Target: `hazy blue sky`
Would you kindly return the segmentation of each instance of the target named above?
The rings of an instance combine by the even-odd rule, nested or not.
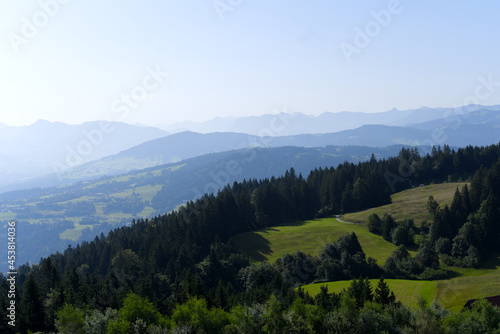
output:
[[[219,116],[264,114],[283,110],[312,114],[343,111],[379,112],[394,108],[409,109],[422,106],[447,107],[473,102],[475,95],[482,104],[500,104],[500,25],[498,21],[500,3],[496,1],[388,1],[204,0],[148,1],[40,0],[1,0],[0,9],[0,122],[12,125],[30,124],[39,119],[77,123],[90,120],[105,119],[153,125],[188,120],[206,120]],[[148,73],[158,69],[169,74],[156,80]],[[126,95],[135,95],[127,102]]]

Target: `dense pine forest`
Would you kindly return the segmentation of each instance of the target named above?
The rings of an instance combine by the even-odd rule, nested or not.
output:
[[[402,149],[398,157],[381,160],[372,159],[358,164],[345,163],[335,167],[315,169],[306,177],[290,169],[281,177],[259,180],[247,180],[227,186],[216,194],[207,194],[198,200],[187,203],[175,211],[149,219],[133,220],[129,226],[120,228],[40,260],[38,265],[20,265],[17,276],[16,328],[2,321],[0,333],[36,331],[70,333],[311,333],[474,333],[493,332],[500,329],[500,311],[481,301],[473,309],[457,314],[448,313],[438,305],[427,305],[422,301],[416,311],[397,303],[382,279],[376,287],[371,287],[365,278],[439,279],[450,274],[440,267],[440,262],[459,267],[480,267],[492,252],[500,249],[500,144],[484,147],[469,147],[453,150],[447,146],[434,148],[430,154],[420,155],[417,149]],[[388,215],[370,217],[370,231],[399,246],[382,267],[364,252],[355,234],[346,235],[326,246],[321,254],[313,256],[300,252],[285,255],[273,263],[254,263],[239,251],[232,238],[237,234],[286,223],[356,211],[390,203],[392,193],[425,184],[458,181],[470,181],[470,185],[457,190],[450,206],[442,206],[430,197],[427,208],[434,218],[430,225],[416,227],[413,221],[396,222]],[[352,279],[351,287],[338,295],[324,289],[313,298],[299,288],[301,284]],[[10,284],[4,276],[0,289],[1,319],[7,319],[9,303],[7,299]],[[418,250],[413,258],[406,248],[413,244]],[[417,231],[420,235],[418,242],[413,238]]]

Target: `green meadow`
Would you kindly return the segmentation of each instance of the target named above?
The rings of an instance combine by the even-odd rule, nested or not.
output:
[[[417,281],[409,280],[387,279],[385,281],[396,296],[396,300],[401,302],[408,307],[416,307],[419,298],[423,298],[429,303],[435,300],[437,293],[437,287],[438,283],[435,281]],[[349,287],[351,281],[335,281],[337,282],[320,283],[303,286],[303,289],[313,296],[320,292],[320,287],[325,285],[328,287],[328,291],[338,293]],[[372,279],[370,281],[373,291],[376,287],[379,279]]]
[[[365,224],[345,223],[331,217],[327,218],[292,223],[241,234],[234,237],[235,243],[242,252],[250,256],[253,260],[274,262],[285,253],[293,253],[299,250],[307,254],[314,255],[320,254],[327,243],[335,242],[343,234],[355,232],[366,256],[376,258],[378,265],[383,265],[386,259],[396,249],[395,245],[386,241],[381,237],[371,233]],[[454,273],[453,278],[439,281],[405,280],[386,279],[386,281],[398,300],[410,307],[415,307],[419,298],[423,297],[428,302],[436,301],[448,310],[456,312],[460,311],[467,300],[491,296],[500,295],[500,253],[491,256],[481,269],[461,268],[443,266],[443,268]],[[386,212],[392,214],[397,221],[412,217],[416,224],[425,220],[431,221],[426,208],[428,197],[432,195],[442,206],[450,204],[456,188],[461,188],[465,183],[445,183],[410,189],[393,195],[391,204],[360,212],[344,215],[341,219],[348,222],[366,222],[369,215],[375,212],[381,216]],[[351,281],[339,281],[307,285],[303,288],[313,295],[319,292],[320,286],[327,284],[329,291],[339,292],[348,287]],[[372,288],[376,287],[377,280],[371,280]],[[414,251],[409,252],[415,256]]]
[[[334,218],[324,218],[315,220],[301,222],[268,228],[258,231],[245,233],[238,235],[234,238],[235,244],[246,254],[256,261],[266,261],[273,262],[286,253],[293,253],[298,250],[311,255],[319,255],[322,251],[327,243],[333,243],[341,236],[345,234],[355,232],[362,247],[367,255],[376,259],[379,264],[383,264],[386,258],[390,256],[397,247],[386,241],[381,237],[370,233],[366,225],[358,224],[349,224],[343,223]]]
[[[60,234],[60,239],[65,239],[75,241],[79,239],[82,233],[82,230],[88,228],[92,230],[93,229],[93,225],[80,225],[80,224],[76,222],[73,229],[68,229],[61,233]]]
[[[366,223],[370,214],[375,213],[381,217],[386,213],[391,214],[395,220],[403,220],[407,218],[414,219],[415,224],[419,225],[422,221],[427,220],[429,223],[432,219],[426,208],[429,196],[433,196],[436,201],[443,207],[451,204],[454,193],[457,188],[461,189],[467,183],[463,182],[453,183],[449,183],[435,184],[414,188],[391,195],[392,203],[390,204],[354,213],[345,214],[342,219],[349,221]]]

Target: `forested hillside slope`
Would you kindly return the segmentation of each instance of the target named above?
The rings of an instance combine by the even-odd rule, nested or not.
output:
[[[315,169],[306,177],[298,176],[292,168],[283,177],[260,180],[246,180],[226,187],[216,195],[207,195],[195,202],[189,202],[177,211],[147,220],[132,221],[132,226],[119,228],[104,236],[43,259],[39,266],[20,266],[16,280],[22,295],[19,304],[19,327],[20,331],[54,329],[56,317],[59,326],[72,317],[79,319],[79,309],[95,310],[102,315],[106,308],[122,309],[116,317],[105,324],[110,332],[132,332],[132,326],[139,326],[126,311],[142,309],[132,306],[138,295],[151,301],[151,307],[170,317],[163,322],[156,316],[140,315],[144,326],[155,325],[179,328],[189,326],[215,333],[251,314],[260,303],[267,303],[262,312],[264,330],[283,332],[288,321],[283,311],[295,307],[307,325],[316,332],[344,323],[338,317],[347,312],[352,319],[362,315],[355,310],[363,307],[370,296],[353,291],[342,296],[327,294],[326,312],[311,320],[298,303],[315,304],[294,289],[298,284],[361,277],[379,278],[382,274],[387,277],[416,278],[441,274],[438,257],[445,261],[447,238],[452,247],[448,260],[459,266],[479,266],[488,253],[498,249],[500,194],[500,145],[469,147],[453,151],[447,147],[434,149],[431,154],[420,156],[415,149],[403,149],[398,157],[378,161],[374,159],[356,165],[347,163],[335,167]],[[471,187],[458,192],[451,206],[443,208],[429,200],[434,216],[434,221],[426,238],[422,242],[414,258],[410,255],[404,245],[400,245],[382,267],[362,249],[355,233],[346,235],[326,246],[319,256],[310,256],[300,252],[280,258],[273,264],[266,262],[255,264],[236,250],[231,237],[237,234],[283,223],[304,220],[339,212],[349,212],[389,203],[391,193],[424,183],[471,178]],[[378,230],[376,224],[373,231],[394,242],[393,234],[385,235],[385,228],[402,228],[384,217]],[[200,323],[192,312],[203,312],[206,302],[213,312]],[[6,310],[8,283],[4,278],[2,285],[2,310]],[[225,312],[238,305],[241,313],[233,323]],[[428,321],[439,321],[431,312]],[[419,327],[408,319],[407,326]],[[384,312],[373,305],[376,314]],[[5,326],[1,332],[9,333],[10,329]],[[214,321],[221,322],[211,330]],[[401,308],[393,312],[407,312]]]

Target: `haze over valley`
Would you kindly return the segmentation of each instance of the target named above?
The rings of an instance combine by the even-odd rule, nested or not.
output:
[[[500,333],[500,172],[500,52],[497,2],[376,0],[372,1],[244,1],[240,0],[119,2],[41,0],[0,2],[0,206],[0,334],[34,333],[122,334],[399,333]]]

